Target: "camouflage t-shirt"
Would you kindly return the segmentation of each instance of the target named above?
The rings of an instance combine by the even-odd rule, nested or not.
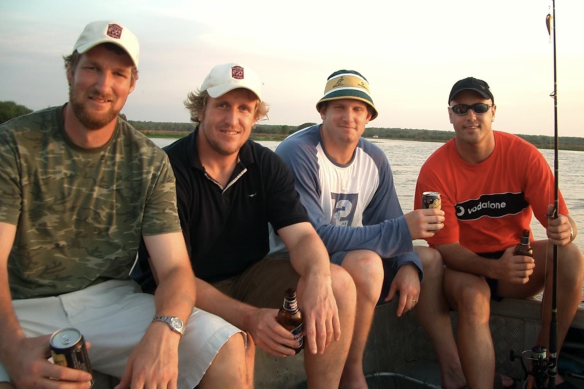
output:
[[[111,279],[127,279],[139,246],[141,235],[153,235],[181,231],[176,205],[175,180],[166,154],[120,117],[111,141],[98,149],[83,149],[73,144],[64,131],[62,107],[54,107],[14,119],[0,126],[0,221],[17,225],[17,234],[8,262],[9,281],[12,299],[19,299],[58,295],[76,290]]]

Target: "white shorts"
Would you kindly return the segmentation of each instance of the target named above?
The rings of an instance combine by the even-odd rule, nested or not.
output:
[[[73,327],[79,330],[86,341],[91,343],[89,354],[91,365],[94,370],[119,378],[123,375],[128,357],[136,345],[140,341],[155,315],[154,295],[142,293],[140,287],[133,281],[112,280],[78,291],[54,297],[18,300],[12,301],[16,315],[26,336],[33,337],[49,334],[61,328]],[[219,350],[231,336],[242,331],[220,318],[207,312],[195,308],[187,321],[184,335],[179,344],[179,367],[178,388],[193,389],[200,381]],[[10,382],[6,371],[0,364],[0,382]]]

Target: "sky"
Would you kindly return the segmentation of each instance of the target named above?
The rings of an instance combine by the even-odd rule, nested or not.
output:
[[[189,122],[189,116],[183,104],[188,93],[197,89],[214,65],[229,62],[240,62],[254,69],[262,79],[264,100],[270,105],[269,119],[261,124],[296,126],[308,122],[321,122],[315,104],[322,97],[327,76],[340,69],[357,70],[368,79],[379,116],[369,126],[453,131],[447,115],[447,98],[452,85],[460,79],[471,76],[488,81],[497,106],[494,129],[517,134],[554,135],[554,102],[550,95],[554,90],[553,47],[545,25],[545,18],[552,6],[551,0],[492,0],[488,1],[428,0],[362,0],[358,1],[328,0],[264,1],[100,0],[0,0],[0,101],[14,101],[35,110],[62,104],[67,100],[68,89],[61,56],[70,54],[77,38],[87,23],[97,20],[119,21],[137,35],[140,41],[139,81],[122,112],[131,120],[170,122]],[[558,128],[560,136],[584,136],[584,43],[584,0],[556,0],[556,43],[558,94]]]

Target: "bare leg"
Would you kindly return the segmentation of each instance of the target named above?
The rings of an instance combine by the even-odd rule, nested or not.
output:
[[[490,306],[490,290],[485,280],[481,277],[444,268],[444,290],[449,306],[458,311],[457,336],[457,345],[462,367],[468,386],[474,389],[485,389],[493,387],[495,371],[495,358],[493,344],[489,326]]]
[[[363,370],[363,357],[376,305],[382,288],[384,271],[381,259],[376,253],[368,250],[358,250],[347,253],[341,265],[351,276],[355,284],[357,295],[357,305],[353,337],[348,356],[343,372],[339,388],[346,389],[352,389],[367,388]]]
[[[212,363],[198,386],[200,389],[213,388],[251,388],[250,383],[253,382],[253,361],[250,372],[248,369],[248,358],[249,354],[246,350],[242,334],[239,333],[231,337],[224,345],[214,359]],[[253,341],[247,343],[255,350]]]
[[[458,389],[465,386],[466,382],[460,361],[451,323],[449,309],[443,290],[443,261],[438,251],[425,247],[414,247],[421,259],[424,275],[418,304],[415,309],[416,316],[429,338],[437,354],[441,371],[441,386],[446,389]]]
[[[356,292],[354,283],[350,275],[344,270],[338,266],[331,265],[332,286],[338,309],[341,328],[341,339],[337,342],[333,341],[327,348],[324,353],[315,355],[310,353],[307,349],[304,350],[305,356],[305,366],[307,377],[308,388],[316,388],[320,389],[333,388],[338,389],[343,369],[348,354],[353,332],[355,316]],[[300,302],[302,299],[302,294],[304,286],[301,280],[298,285],[298,295]]]
[[[558,357],[564,340],[578,307],[580,300],[584,269],[584,257],[578,247],[572,244],[558,248],[557,310],[558,314],[557,319],[558,323],[557,342]],[[519,298],[530,297],[540,292],[545,284],[545,290],[542,307],[542,331],[540,335],[540,344],[549,349],[549,332],[551,316],[551,307],[553,272],[553,246],[546,241],[537,241],[532,243],[536,267],[528,283],[520,287],[510,284],[499,283],[498,292],[501,296]],[[558,376],[557,384],[563,380]]]
[[[245,352],[246,366],[247,371],[246,371],[248,387],[250,388],[254,388],[254,384],[255,354],[256,353],[255,344],[253,338],[248,333],[247,339],[247,343]]]

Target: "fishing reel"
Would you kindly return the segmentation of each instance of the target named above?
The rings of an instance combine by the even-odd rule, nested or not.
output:
[[[547,352],[546,347],[536,346],[529,350],[523,350],[520,354],[516,354],[512,349],[510,352],[510,357],[511,361],[515,361],[515,359],[521,359],[521,365],[524,372],[523,380],[527,380],[530,375],[534,377],[534,383],[533,388],[544,389],[542,388],[547,388],[546,383],[551,375],[549,371],[555,371],[555,363],[551,362],[547,357]],[[526,365],[526,363],[532,368],[530,370]],[[555,383],[555,373],[553,379]]]

